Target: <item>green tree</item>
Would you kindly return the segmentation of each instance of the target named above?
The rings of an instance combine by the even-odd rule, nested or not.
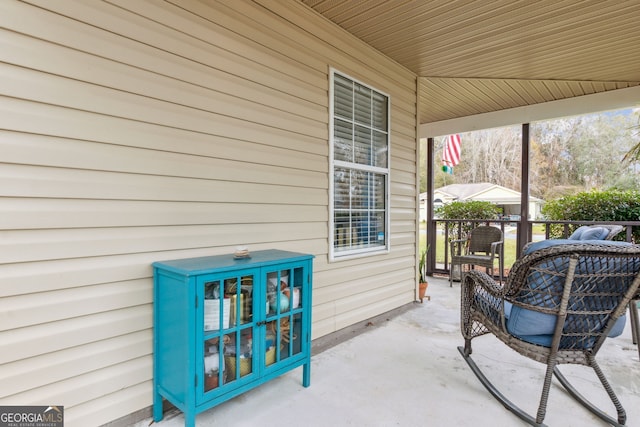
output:
[[[574,140],[570,141],[570,148],[575,160],[576,181],[580,183],[585,190],[610,188],[619,182],[620,177],[628,177],[632,171],[620,163],[631,142],[630,127],[632,117],[628,114],[600,114],[590,116],[586,126],[580,127]]]
[[[531,125],[531,144],[530,189],[532,195],[543,198],[548,198],[550,192],[555,192],[557,188],[569,188],[576,185],[576,176],[573,157],[570,150],[570,142],[575,136],[579,123],[578,118],[569,118],[559,120],[539,122]]]

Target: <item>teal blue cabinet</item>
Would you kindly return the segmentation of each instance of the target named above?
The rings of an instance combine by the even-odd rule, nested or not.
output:
[[[276,250],[251,252],[250,258],[237,258],[232,255],[226,255],[153,262],[154,278],[154,341],[153,414],[155,422],[163,418],[163,400],[167,400],[184,413],[186,427],[194,427],[196,415],[297,367],[303,366],[302,383],[307,388],[310,382],[312,255]]]

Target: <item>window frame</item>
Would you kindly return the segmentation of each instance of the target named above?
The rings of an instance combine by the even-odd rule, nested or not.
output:
[[[389,253],[390,249],[390,183],[391,161],[391,98],[388,94],[344,73],[330,67],[329,80],[329,162],[330,166],[329,171],[329,261],[338,261],[361,257],[378,255],[382,253]],[[372,165],[372,161],[367,165],[353,161],[336,160],[335,145],[335,124],[337,119],[344,121],[344,118],[335,114],[335,78],[336,74],[342,78],[350,80],[352,84],[356,84],[367,88],[376,94],[386,98],[386,129],[383,133],[380,129],[374,129],[373,125],[368,127],[373,131],[386,134],[386,167]],[[363,247],[339,250],[335,247],[337,234],[335,219],[336,210],[335,191],[336,187],[335,176],[336,168],[344,168],[384,176],[384,245],[373,245],[369,242]],[[370,207],[365,209],[370,219],[372,212],[379,211]],[[353,119],[353,126],[362,125]],[[355,212],[351,206],[348,213]],[[372,201],[370,194],[367,200]],[[371,141],[375,140],[372,135]]]

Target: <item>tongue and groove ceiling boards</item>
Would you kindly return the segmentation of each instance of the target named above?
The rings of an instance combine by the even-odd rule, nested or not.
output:
[[[457,0],[300,0],[306,5],[415,73],[420,77],[421,124],[430,123],[632,87],[640,85],[640,3],[636,0],[522,0]]]

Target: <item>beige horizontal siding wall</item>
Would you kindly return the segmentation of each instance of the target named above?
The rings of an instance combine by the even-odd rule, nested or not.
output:
[[[7,0],[0,3],[0,261],[0,404],[64,404],[67,427],[100,425],[151,405],[152,347],[152,261],[232,252],[236,245],[248,245],[251,250],[274,248],[314,253],[313,335],[314,339],[414,300],[416,220],[416,76],[364,45],[297,2],[250,1],[128,0],[89,1]],[[391,253],[328,264],[328,71],[332,66],[392,96]]]

